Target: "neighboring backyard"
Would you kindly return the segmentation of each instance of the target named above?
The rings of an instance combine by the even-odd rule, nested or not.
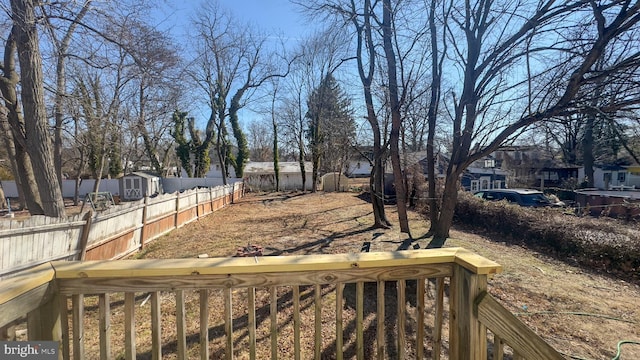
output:
[[[635,284],[593,273],[586,269],[574,267],[539,253],[517,246],[511,246],[497,238],[453,230],[446,246],[464,247],[503,265],[505,271],[489,280],[489,292],[554,347],[568,358],[581,359],[612,359],[615,355],[618,342],[624,340],[640,341],[640,287]],[[364,242],[371,242],[370,251],[392,251],[407,245],[396,227],[390,230],[372,229],[371,205],[353,193],[319,193],[315,194],[250,194],[236,203],[201,220],[187,225],[149,244],[145,250],[134,257],[141,258],[193,258],[203,254],[213,257],[233,256],[238,248],[250,244],[264,247],[264,255],[279,255],[360,252]],[[412,233],[418,240],[410,244],[424,247],[429,239],[419,239],[428,229],[428,224],[419,214],[411,213]],[[622,345],[622,359],[640,359],[640,345]],[[284,328],[279,336],[281,347],[280,354],[287,354],[291,333]],[[389,220],[396,223],[396,215],[392,207],[388,207]],[[172,335],[169,329],[163,336],[168,339]],[[191,324],[193,331],[197,335],[197,324]],[[268,332],[268,326],[257,327]],[[168,311],[176,308],[168,305]]]

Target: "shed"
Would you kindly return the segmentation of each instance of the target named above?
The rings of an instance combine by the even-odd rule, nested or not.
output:
[[[122,200],[128,201],[141,199],[148,196],[163,193],[161,178],[158,176],[142,172],[132,172],[122,177],[119,184],[120,190],[120,194],[122,194]]]
[[[343,192],[348,191],[349,187],[349,180],[344,174],[337,172],[331,172],[333,173],[328,173],[322,176],[322,189],[326,192]]]

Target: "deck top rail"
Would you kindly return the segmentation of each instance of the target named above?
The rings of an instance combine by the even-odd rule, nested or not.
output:
[[[478,275],[496,274],[502,271],[501,265],[462,248],[444,248],[425,251],[405,250],[407,251],[332,254],[250,257],[207,258],[199,259],[154,259],[113,261],[57,262],[52,263],[57,279],[92,278],[106,277],[114,278],[198,275],[243,274],[250,273],[297,272],[306,271],[360,269],[413,265],[438,264],[457,264]]]

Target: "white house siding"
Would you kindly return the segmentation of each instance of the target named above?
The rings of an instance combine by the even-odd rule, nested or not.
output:
[[[606,189],[605,174],[610,174],[610,180],[608,185],[610,189],[612,188],[624,186],[625,187],[635,187],[636,189],[640,189],[640,173],[631,172],[626,169],[622,170],[605,170],[596,167],[594,170],[594,188]],[[585,172],[584,167],[579,169],[578,176],[580,181],[584,180],[585,176]]]

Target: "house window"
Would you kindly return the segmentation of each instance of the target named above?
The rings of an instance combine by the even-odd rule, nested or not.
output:
[[[501,184],[502,182],[499,180],[494,180],[493,187],[495,189],[500,189],[502,187]]]
[[[489,188],[489,180],[485,179],[481,179],[481,183],[480,185],[482,190],[488,190]]]
[[[624,183],[626,180],[626,172],[619,172],[618,175],[618,182],[620,183]]]
[[[487,168],[494,168],[495,166],[495,160],[493,159],[485,159],[484,162],[484,167]]]
[[[471,183],[471,189],[470,187],[471,192],[477,192],[479,189],[479,181],[477,180],[472,180]]]

